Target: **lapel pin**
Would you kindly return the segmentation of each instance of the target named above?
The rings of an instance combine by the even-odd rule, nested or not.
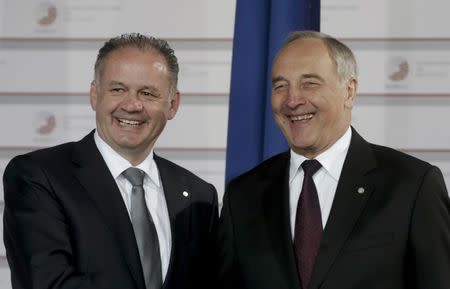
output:
[[[359,187],[357,190],[358,193],[361,194],[365,193],[365,189],[363,187]]]
[[[190,194],[186,191],[183,191],[182,195],[185,197],[188,197],[189,195]]]

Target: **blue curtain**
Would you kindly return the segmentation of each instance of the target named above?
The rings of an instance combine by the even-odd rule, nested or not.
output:
[[[271,66],[273,58],[290,31],[297,30],[320,30],[320,0],[237,0],[236,8],[230,95],[226,163],[226,182],[240,174],[250,169],[271,156],[287,149],[287,145],[273,118],[271,107]]]

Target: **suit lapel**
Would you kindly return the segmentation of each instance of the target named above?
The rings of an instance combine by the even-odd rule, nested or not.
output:
[[[104,217],[105,221],[114,235],[128,266],[130,273],[133,277],[136,283],[136,287],[142,289],[145,287],[143,277],[137,246],[135,240],[131,222],[127,210],[115,181],[112,176],[94,142],[93,131],[90,134],[74,145],[74,151],[72,159],[77,166],[75,173],[81,184],[86,190],[100,212]]]
[[[316,258],[315,264],[309,288],[319,288],[329,270],[351,232],[357,220],[364,208],[373,190],[374,185],[366,174],[374,168],[376,164],[370,145],[358,134],[353,129],[351,143],[344,164],[329,217],[324,232],[319,252]]]
[[[177,176],[174,169],[171,167],[171,163],[155,154],[154,158],[158,168],[165,196],[170,220],[172,239],[172,244],[170,261],[166,279],[163,285],[163,289],[167,287],[173,268],[173,263],[174,257],[177,253],[175,244],[180,242],[185,243],[190,239],[191,231],[191,197],[194,192],[189,190],[183,183],[182,176]]]
[[[184,227],[183,225],[184,230],[180,231],[174,232],[174,229],[179,229],[174,227],[174,222],[179,213],[187,214],[186,209],[190,207],[191,201],[191,194],[195,192],[189,192],[187,188],[184,186],[180,176],[174,175],[174,170],[171,170],[169,162],[160,157],[155,154],[154,157],[156,164],[157,164],[167,204],[169,215],[171,223],[172,234],[176,233],[178,234],[183,233],[185,239],[189,239],[190,218],[182,218]],[[174,239],[174,234],[171,238]],[[178,222],[182,220],[177,220]]]
[[[290,222],[289,187],[289,151],[282,155],[280,159],[268,169],[266,176],[263,176],[262,187],[265,224],[267,224],[267,233],[270,239],[273,253],[277,259],[277,263],[280,267],[279,272],[284,275],[282,280],[284,280],[287,288],[300,288],[293,247]]]

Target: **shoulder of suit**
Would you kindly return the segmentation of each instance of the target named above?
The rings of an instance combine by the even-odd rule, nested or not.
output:
[[[66,168],[70,165],[70,157],[73,145],[73,143],[67,143],[39,150],[16,156],[10,161],[5,169],[4,178],[12,181],[13,182],[25,178],[38,179],[46,175],[51,174],[60,177],[65,177],[67,174]]]
[[[378,166],[384,166],[399,170],[406,172],[422,172],[427,170],[433,166],[429,163],[416,157],[398,150],[389,147],[373,144],[371,144],[375,156],[377,160]]]
[[[161,175],[161,170],[165,169],[166,170],[170,171],[171,174],[176,175],[180,178],[183,179],[183,178],[190,181],[189,182],[199,183],[197,184],[211,185],[191,171],[165,158],[159,156],[155,154],[154,157],[156,163]]]
[[[40,149],[24,154],[16,156],[12,159],[14,161],[37,162],[41,164],[46,164],[62,162],[66,160],[70,160],[70,156],[73,149],[73,142],[66,143],[51,147]]]
[[[230,181],[230,185],[240,183],[252,182],[260,180],[262,178],[268,178],[276,176],[274,175],[284,174],[287,170],[289,165],[290,155],[289,151],[285,151],[285,152],[275,155],[264,161],[259,164],[253,168],[242,174]]]

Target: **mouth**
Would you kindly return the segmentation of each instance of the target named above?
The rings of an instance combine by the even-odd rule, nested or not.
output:
[[[120,124],[126,126],[130,126],[135,127],[140,125],[146,122],[142,121],[132,120],[118,118],[117,119],[119,123]]]
[[[306,113],[308,114],[297,115],[293,115],[289,116],[289,119],[292,121],[290,122],[300,121],[304,121],[312,119],[314,115],[314,113]]]

